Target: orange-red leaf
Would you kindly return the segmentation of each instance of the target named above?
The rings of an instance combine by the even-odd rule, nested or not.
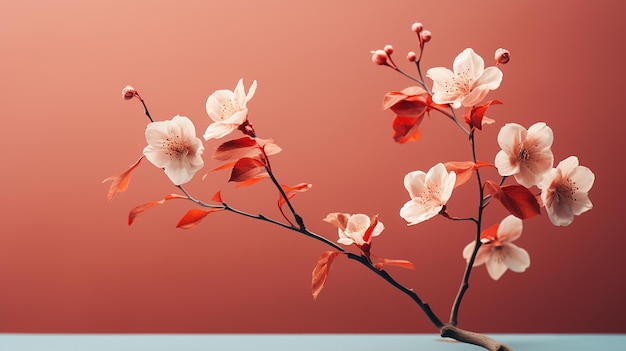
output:
[[[257,141],[249,136],[245,136],[238,139],[232,140],[225,142],[219,146],[213,155],[214,159],[225,161],[226,160],[235,159],[239,159],[246,156],[249,156],[250,148],[254,148],[258,147]]]
[[[487,163],[482,161],[478,161],[475,163],[471,161],[454,161],[452,162],[447,162],[444,164],[448,172],[453,171],[456,173],[456,177],[455,188],[468,182],[471,176],[476,169],[487,166],[493,166],[493,164]]]
[[[221,195],[221,190],[220,190],[216,192],[212,198],[212,201],[219,202],[219,203],[223,203],[223,201]]]
[[[205,173],[202,178],[204,180],[208,175],[210,173],[217,171],[226,170],[224,169],[229,169],[233,166],[235,165],[236,161],[232,161],[221,165],[214,168]]]
[[[264,179],[269,178],[269,174],[266,172],[264,172],[251,178],[247,180],[243,181],[236,185],[235,184],[235,188],[239,188],[255,184],[260,181]]]
[[[179,222],[176,227],[184,229],[189,229],[194,227],[198,225],[202,219],[211,213],[223,210],[223,208],[212,208],[207,210],[197,209],[192,209],[187,212]]]
[[[262,173],[266,172],[265,163],[258,159],[254,158],[245,157],[238,160],[233,167],[229,181],[241,182],[249,179],[259,175]]]
[[[104,180],[103,183],[108,181],[112,181],[112,183],[108,190],[107,197],[109,201],[113,199],[116,193],[126,191],[130,180],[132,171],[139,165],[144,156],[142,155],[134,164],[130,166],[130,168],[123,172],[114,176],[112,176]]]
[[[380,270],[381,269],[386,265],[389,266],[393,266],[410,269],[414,269],[414,265],[409,261],[405,260],[398,260],[381,258],[375,265],[376,268]]]
[[[312,184],[306,183],[299,183],[299,184],[289,187],[291,186],[281,185],[281,186],[287,197],[289,199],[293,198],[296,194],[293,192],[304,192],[308,190],[312,187]],[[278,206],[281,207],[285,204],[285,199],[281,196],[279,196]]]
[[[423,113],[426,108],[427,102],[426,96],[428,96],[428,92],[424,88],[417,86],[410,86],[399,92],[395,91],[389,92],[384,96],[382,110],[391,109],[399,115],[404,116],[415,116]],[[408,107],[407,112],[408,114],[401,113],[405,107]],[[401,107],[406,101],[415,103],[413,104],[409,104]],[[394,109],[400,110],[398,112]]]
[[[325,251],[321,256],[314,269],[312,273],[312,294],[315,301],[323,288],[327,280],[331,264],[334,260],[341,252],[339,251]]]
[[[158,205],[163,204],[167,200],[179,198],[186,199],[187,197],[182,195],[174,194],[166,195],[164,199],[157,201],[152,201],[142,205],[140,205],[134,208],[129,212],[128,225],[131,225],[136,217],[142,214],[149,209]]]
[[[513,215],[521,219],[526,219],[534,216],[540,214],[540,206],[534,194],[524,186],[518,185],[509,185],[500,187],[499,185],[490,180],[485,182],[485,193],[491,195],[500,201],[505,208]]]
[[[454,171],[456,175],[455,188],[469,181],[473,172],[475,169],[475,163],[471,161],[455,161],[453,162],[448,162],[444,163],[445,167],[448,172]]]

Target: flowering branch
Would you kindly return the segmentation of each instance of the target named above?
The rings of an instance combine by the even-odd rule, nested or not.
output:
[[[497,281],[506,271],[523,272],[530,266],[530,257],[527,251],[512,243],[521,236],[524,220],[540,213],[543,206],[552,224],[561,226],[570,225],[575,217],[593,208],[587,194],[596,179],[590,169],[579,165],[578,157],[570,156],[553,168],[554,158],[551,149],[553,138],[552,130],[543,122],[536,123],[528,129],[514,123],[504,124],[497,137],[500,148],[493,163],[479,161],[475,146],[476,133],[496,121],[484,116],[489,107],[503,103],[497,100],[482,102],[488,93],[500,86],[503,74],[497,66],[507,63],[511,58],[507,50],[499,48],[494,57],[497,65],[485,68],[483,59],[470,48],[465,49],[454,59],[453,70],[442,67],[429,68],[425,76],[433,80],[432,90],[424,80],[421,65],[425,44],[431,40],[431,33],[415,22],[410,29],[418,35],[419,55],[409,51],[407,60],[415,63],[419,79],[402,71],[391,57],[395,49],[390,45],[372,52],[373,63],[391,68],[419,85],[387,93],[383,100],[383,109],[392,110],[396,115],[392,125],[394,141],[401,143],[420,140],[421,134],[419,127],[426,114],[435,111],[452,120],[469,138],[472,160],[437,163],[426,172],[418,170],[407,173],[404,178],[404,185],[411,199],[400,208],[400,215],[410,227],[439,215],[454,221],[472,221],[476,226],[473,239],[461,252],[466,264],[459,289],[451,307],[449,323],[444,323],[413,289],[408,288],[390,275],[384,267],[415,268],[409,260],[381,258],[372,252],[373,239],[381,234],[385,227],[376,215],[354,214],[338,212],[329,213],[324,220],[336,228],[339,239],[335,242],[308,230],[291,201],[296,193],[308,190],[312,184],[302,183],[292,186],[280,184],[271,166],[270,157],[282,150],[270,139],[259,139],[249,120],[247,104],[254,95],[257,86],[255,80],[246,94],[242,78],[233,90],[218,90],[209,96],[206,103],[207,114],[213,122],[208,126],[203,136],[205,141],[221,138],[237,130],[243,133],[243,137],[222,143],[213,154],[214,159],[228,162],[208,172],[231,169],[229,181],[240,183],[236,187],[249,186],[268,177],[278,192],[278,208],[286,222],[242,211],[227,204],[219,191],[212,197],[213,205],[191,195],[184,187],[204,165],[202,158],[204,147],[190,118],[175,115],[171,120],[154,122],[144,101],[134,88],[127,86],[121,91],[124,99],[139,98],[150,122],[145,133],[147,144],[142,157],[124,172],[106,179],[113,181],[106,196],[109,200],[127,189],[132,171],[137,168],[144,157],[163,171],[184,195],[172,194],[136,207],[129,212],[129,225],[140,214],[171,199],[186,199],[200,207],[188,210],[176,227],[186,229],[195,227],[210,213],[222,211],[270,223],[312,238],[333,249],[322,253],[312,273],[311,289],[313,298],[317,299],[325,284],[335,258],[342,255],[361,264],[414,301],[442,336],[480,346],[491,351],[510,351],[509,347],[481,334],[458,328],[460,306],[468,290],[473,267],[484,264],[490,277]],[[456,217],[448,213],[447,206],[454,189],[467,183],[475,173],[478,187],[476,216]],[[483,229],[483,213],[492,198],[497,199],[511,214],[487,229]],[[500,181],[482,180],[481,167],[495,167],[500,177]],[[458,119],[455,109],[464,108],[463,117],[467,127]],[[295,225],[282,210],[285,203],[295,221]],[[505,185],[505,180],[512,176],[518,184]],[[353,245],[359,253],[349,251],[341,245]],[[542,193],[536,196],[529,188],[536,186]]]

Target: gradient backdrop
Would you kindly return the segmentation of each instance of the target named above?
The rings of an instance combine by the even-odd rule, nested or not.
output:
[[[419,309],[406,297],[362,267],[341,257],[334,264],[326,288],[315,303],[310,294],[311,272],[325,245],[270,225],[224,213],[213,214],[194,230],[175,229],[176,222],[193,204],[177,200],[151,210],[129,227],[126,222],[130,208],[177,191],[162,172],[145,161],[134,174],[128,191],[107,202],[104,178],[122,171],[141,155],[146,119],[139,101],[123,101],[119,92],[128,83],[138,88],[157,121],[179,114],[191,117],[201,135],[209,122],[204,106],[208,94],[218,89],[233,89],[238,79],[258,80],[258,92],[250,103],[250,117],[261,137],[272,137],[285,150],[271,160],[281,183],[313,182],[313,189],[296,197],[293,202],[312,230],[336,241],[336,230],[320,220],[329,212],[378,213],[387,230],[375,241],[374,252],[383,257],[411,260],[418,267],[413,271],[393,267],[388,270],[430,304],[445,320],[465,266],[460,252],[472,237],[472,225],[438,218],[408,229],[397,211],[409,199],[401,180],[408,171],[428,168],[441,161],[470,159],[469,143],[450,121],[436,114],[424,122],[422,141],[399,146],[391,138],[392,112],[379,110],[384,93],[411,85],[405,77],[371,63],[369,51],[390,43],[397,49],[396,59],[408,72],[415,72],[403,57],[418,44],[409,26],[418,19],[434,34],[424,57],[424,67],[451,66],[455,55],[471,46],[491,65],[494,49],[506,46],[512,53],[501,88],[488,96],[505,102],[489,111],[497,123],[479,134],[478,157],[491,162],[498,149],[495,136],[503,123],[516,122],[527,126],[544,120],[554,129],[556,162],[574,154],[597,175],[590,195],[595,208],[564,228],[552,227],[545,214],[527,221],[519,245],[530,251],[532,266],[523,274],[507,272],[499,282],[491,281],[484,267],[476,268],[460,317],[461,327],[488,332],[626,332],[623,178],[624,100],[623,40],[625,4],[614,1],[425,1],[118,1],[2,1],[0,6],[0,115],[2,119],[0,224],[0,332],[282,332],[436,332]],[[198,177],[186,188],[206,201],[220,188],[229,205],[278,218],[275,192],[267,181],[242,190],[225,183],[228,173],[215,173],[203,181]],[[455,216],[472,215],[475,203],[474,182],[458,191],[448,207]],[[484,225],[500,222],[506,212],[496,203],[488,209]],[[208,156],[219,142],[205,142]],[[205,170],[219,165],[207,157]],[[484,177],[497,177],[491,170]]]

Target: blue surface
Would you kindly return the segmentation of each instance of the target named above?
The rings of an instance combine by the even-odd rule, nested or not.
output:
[[[478,347],[442,339],[434,334],[248,334],[0,334],[0,350],[7,351],[161,351],[169,350],[184,351],[230,350],[313,351],[410,351],[422,350],[433,351],[460,351],[483,350]],[[605,350],[626,350],[626,334],[490,334],[490,336],[508,345],[516,351],[543,351],[566,350],[570,351]]]

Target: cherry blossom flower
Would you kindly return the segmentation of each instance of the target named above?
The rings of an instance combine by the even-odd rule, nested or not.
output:
[[[497,89],[500,85],[503,74],[498,67],[493,67],[484,68],[484,60],[470,48],[467,48],[455,58],[452,71],[444,67],[438,67],[432,68],[427,71],[427,76],[433,80],[433,102],[440,104],[451,104],[453,108],[459,108],[460,106],[471,107],[481,102],[490,90]]]
[[[407,174],[404,179],[404,185],[408,192],[411,198],[400,210],[400,216],[410,223],[407,225],[413,225],[429,219],[439,214],[450,197],[456,181],[456,173],[452,171],[448,172],[444,164],[440,163],[433,167],[426,173],[419,171],[414,171]]]
[[[510,214],[499,223],[489,228],[481,233],[480,240],[482,244],[478,250],[473,266],[477,266],[485,264],[489,275],[492,279],[497,280],[509,269],[515,272],[524,272],[530,265],[530,258],[528,252],[512,243],[521,236],[523,227],[522,220]],[[475,242],[472,242],[463,249],[463,256],[468,262],[475,248]]]
[[[588,194],[595,180],[595,176],[589,168],[579,165],[578,157],[571,156],[560,162],[555,169],[554,168],[545,174],[543,178],[537,185],[542,191],[541,197],[551,222],[557,226],[566,226],[571,224],[575,215],[579,215],[591,209],[593,205],[588,197]]]
[[[553,154],[551,148],[553,141],[553,134],[552,129],[542,122],[538,122],[533,125],[527,130],[522,126],[514,123],[509,123],[502,127],[497,137],[498,143],[502,150],[497,153],[494,163],[500,175],[505,176],[509,176],[514,175],[517,182],[526,187],[530,187],[537,184],[541,179],[544,173],[548,171],[552,168],[554,160]]]
[[[337,227],[339,238],[338,243],[346,245],[354,244],[363,249],[368,250],[368,247],[371,243],[372,237],[380,235],[384,228],[384,226],[382,222],[375,220],[376,217],[371,218],[364,214],[355,214],[353,215],[345,213],[331,213],[323,220]]]
[[[204,150],[201,140],[196,137],[195,127],[189,118],[182,116],[175,116],[172,120],[153,122],[148,125],[145,133],[148,144],[144,149],[143,153],[149,161],[159,168],[163,168],[166,174],[175,185],[180,185],[186,183],[191,180],[195,173],[203,167],[203,161],[201,157]]]
[[[244,92],[243,79],[240,79],[234,91],[226,90],[220,90],[216,91],[209,96],[206,103],[206,109],[209,116],[214,122],[207,129],[204,135],[205,140],[221,138],[235,130],[247,120],[247,104],[253,96],[255,92],[257,84],[256,79],[249,88],[247,96]]]

